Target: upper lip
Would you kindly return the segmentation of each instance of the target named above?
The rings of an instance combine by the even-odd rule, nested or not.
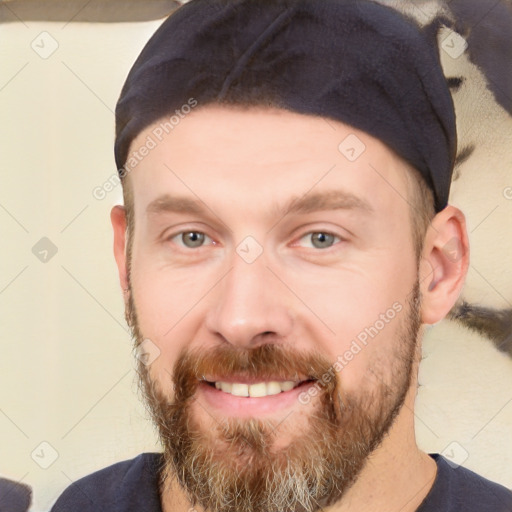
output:
[[[255,384],[263,382],[282,382],[291,381],[297,384],[309,380],[313,380],[309,377],[303,377],[295,375],[286,377],[280,376],[263,376],[251,377],[240,375],[232,375],[228,376],[221,376],[217,377],[209,376],[204,376],[203,380],[207,382],[218,382],[250,384]]]

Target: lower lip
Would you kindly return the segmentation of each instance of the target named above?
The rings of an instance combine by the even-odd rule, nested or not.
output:
[[[267,415],[274,414],[297,405],[302,405],[299,400],[299,396],[313,386],[314,382],[309,381],[303,383],[289,391],[280,392],[279,394],[262,397],[243,397],[235,396],[217,389],[214,387],[201,382],[197,389],[198,398],[202,398],[207,405],[227,416],[245,417]]]

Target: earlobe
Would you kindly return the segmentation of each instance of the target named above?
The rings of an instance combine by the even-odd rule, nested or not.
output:
[[[422,322],[426,324],[432,324],[436,323],[446,316],[460,295],[463,287],[469,264],[469,245],[464,214],[459,209],[452,206],[448,206],[436,215],[431,224],[426,235],[420,268],[422,303]]]
[[[114,251],[114,256],[117,264],[121,288],[125,291],[128,287],[128,281],[126,255],[126,216],[125,207],[117,205],[112,208],[110,217],[113,229],[114,241],[113,245]]]

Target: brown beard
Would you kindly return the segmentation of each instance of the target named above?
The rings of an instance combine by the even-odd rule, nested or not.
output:
[[[379,446],[400,410],[410,386],[420,325],[419,304],[419,282],[415,287],[399,321],[396,349],[385,361],[378,361],[378,367],[368,367],[368,379],[374,387],[356,394],[345,392],[338,377],[324,380],[313,413],[308,413],[308,431],[291,436],[292,440],[285,448],[275,449],[273,442],[278,430],[287,427],[288,418],[280,424],[253,418],[218,420],[213,428],[198,423],[191,410],[202,375],[241,375],[266,380],[294,380],[294,376],[303,375],[318,382],[325,375],[333,372],[331,363],[317,353],[303,354],[279,344],[268,343],[252,349],[238,348],[226,344],[208,351],[182,351],[173,368],[174,399],[170,400],[168,391],[150,377],[148,367],[140,361],[138,369],[143,393],[164,447],[165,469],[162,475],[162,492],[173,481],[178,481],[193,506],[198,505],[211,512],[313,512],[339,501],[359,475],[371,453]],[[139,327],[133,295],[130,291],[126,314],[136,343],[140,344],[144,338]]]

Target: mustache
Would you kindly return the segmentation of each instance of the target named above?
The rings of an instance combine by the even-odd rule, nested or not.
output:
[[[259,381],[268,381],[272,380],[285,381],[289,380],[298,381],[321,381],[323,376],[332,372],[332,364],[324,357],[316,353],[304,353],[273,343],[267,343],[254,348],[239,348],[228,344],[208,349],[184,349],[178,357],[173,369],[173,377],[176,400],[185,401],[192,397],[200,383],[208,378],[219,378],[226,377]],[[336,384],[335,379],[330,379],[323,385],[326,391],[333,391]]]

